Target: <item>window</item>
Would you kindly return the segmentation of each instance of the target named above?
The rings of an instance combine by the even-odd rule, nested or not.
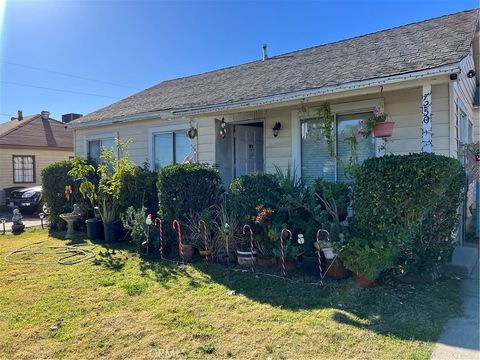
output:
[[[328,181],[347,181],[344,171],[335,158],[331,156],[328,150],[327,143],[320,131],[320,119],[314,118],[301,121],[301,165],[302,177],[308,184],[320,177]],[[336,152],[339,158],[344,164],[348,164],[352,155],[351,145],[344,140],[352,135],[356,136],[357,141],[356,150],[356,155],[358,163],[362,163],[365,159],[375,156],[376,152],[375,143],[375,139],[371,137],[366,138],[357,134],[361,121],[371,116],[370,112],[362,113],[343,115],[336,115],[335,137],[336,139]]]
[[[192,149],[191,142],[187,134],[187,130],[178,130],[180,131],[161,133],[153,134],[153,158],[154,170],[156,171],[172,163],[182,163],[191,161],[192,157]]]
[[[13,183],[35,183],[35,157],[30,155],[26,156],[21,156],[13,155]]]
[[[101,163],[101,152],[102,148],[113,149],[115,148],[115,140],[112,136],[112,138],[99,139],[89,140],[87,142],[87,157],[92,160],[96,162],[97,164]]]

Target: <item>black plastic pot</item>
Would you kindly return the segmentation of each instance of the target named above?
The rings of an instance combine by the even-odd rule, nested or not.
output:
[[[304,268],[305,272],[306,275],[319,277],[320,275],[318,263],[318,258],[315,254],[315,256],[305,256],[305,254],[302,258]]]
[[[114,221],[116,222],[109,223],[105,223],[103,224],[105,240],[107,242],[114,242],[118,241],[121,237],[121,233],[123,229],[121,221]]]
[[[235,250],[230,249],[228,252],[224,249],[220,249],[217,253],[217,260],[220,264],[225,265],[231,265],[229,266],[236,264],[236,259],[237,255]]]
[[[96,218],[90,218],[85,221],[86,226],[87,230],[87,236],[89,240],[103,239],[104,238],[103,229],[103,222],[100,220]]]

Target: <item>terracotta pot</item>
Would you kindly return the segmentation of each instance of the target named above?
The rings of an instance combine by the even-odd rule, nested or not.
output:
[[[292,271],[296,269],[296,261],[291,259],[285,259],[285,267],[286,271]],[[281,266],[281,259],[279,262],[280,268]]]
[[[268,267],[272,265],[273,265],[273,258],[271,257],[257,256],[257,263],[259,266]]]
[[[199,255],[202,257],[206,257],[206,256],[210,257],[211,255],[211,251],[207,250],[199,250]]]
[[[393,129],[395,124],[394,122],[381,122],[376,124],[375,124],[373,128],[373,132],[374,136],[378,138],[391,137],[393,133]]]
[[[192,245],[188,244],[183,244],[182,247],[184,260],[187,262],[191,260],[194,254],[194,248]]]
[[[336,258],[337,259],[327,259],[326,261],[325,268],[323,269],[327,270],[328,268],[327,275],[330,277],[334,279],[342,279],[347,277],[350,275],[350,271],[344,266],[340,259]]]
[[[253,249],[253,255],[251,250],[237,250],[237,260],[239,265],[245,267],[251,267],[252,265],[252,255],[253,257],[253,263],[256,263],[257,255],[257,250]]]
[[[355,279],[356,282],[361,286],[365,288],[371,288],[375,286],[375,281],[371,280],[368,278],[362,275],[358,274],[356,274]]]

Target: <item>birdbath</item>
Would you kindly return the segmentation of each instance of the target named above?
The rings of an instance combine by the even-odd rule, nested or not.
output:
[[[82,216],[78,206],[77,204],[74,204],[73,208],[74,208],[72,212],[70,213],[64,213],[59,215],[63,220],[67,222],[67,232],[65,238],[68,239],[72,239],[75,237],[74,222]]]

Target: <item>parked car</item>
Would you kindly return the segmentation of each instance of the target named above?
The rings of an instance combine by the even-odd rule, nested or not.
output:
[[[23,213],[43,212],[43,205],[42,186],[36,186],[34,187],[19,189],[11,192],[6,200],[6,204],[8,208],[12,209],[17,208]]]

